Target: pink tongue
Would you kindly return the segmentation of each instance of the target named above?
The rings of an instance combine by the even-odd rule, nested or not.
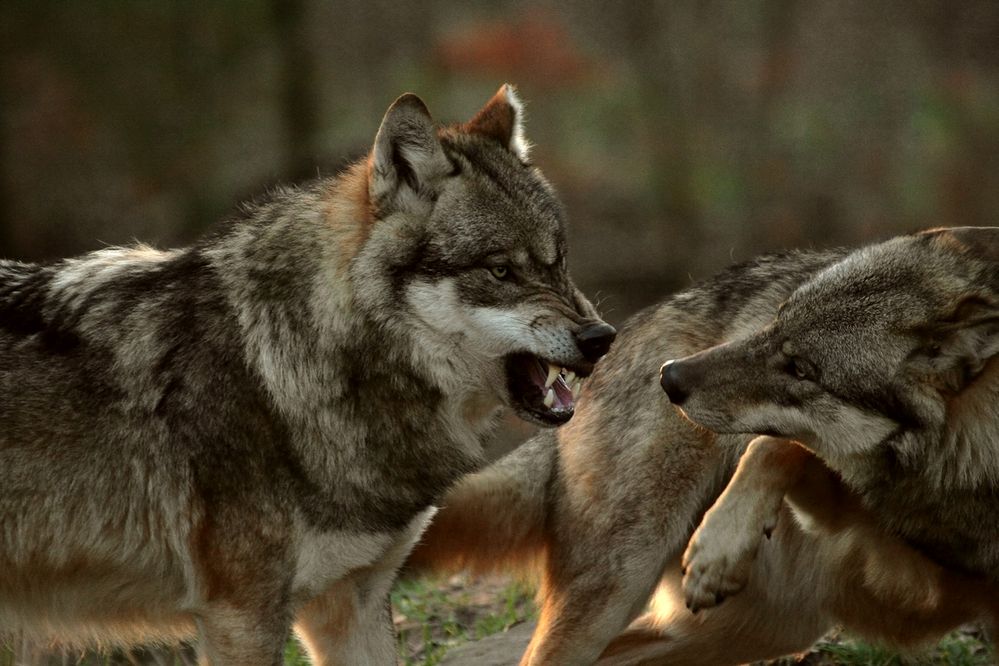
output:
[[[555,391],[555,400],[552,409],[558,411],[565,411],[573,408],[574,404],[574,397],[569,387],[565,384],[564,380],[560,375],[553,384]]]

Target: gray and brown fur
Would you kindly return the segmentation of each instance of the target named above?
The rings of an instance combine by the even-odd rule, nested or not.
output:
[[[691,419],[720,432],[759,431],[799,440],[839,475],[886,532],[904,539],[948,567],[999,581],[999,521],[995,510],[999,492],[999,380],[999,236],[998,228],[954,228],[899,238],[860,250],[818,274],[791,295],[772,323],[756,334],[663,366],[663,386]],[[686,584],[694,604],[707,605],[722,577],[739,578],[723,572],[743,559],[727,552],[710,529],[691,545],[692,574]],[[746,528],[759,522],[761,511],[743,510]],[[782,475],[774,471],[771,495],[779,495]],[[796,483],[793,473],[783,482]]]
[[[415,95],[403,95],[387,110],[370,155],[338,176],[276,191],[191,247],[163,252],[146,247],[112,248],[47,265],[0,261],[0,628],[46,642],[110,644],[198,636],[202,660],[215,664],[278,664],[292,624],[316,664],[396,662],[387,594],[396,572],[449,484],[481,464],[480,442],[504,406],[532,418],[505,378],[507,355],[517,352],[586,372],[604,349],[576,345],[579,331],[604,326],[598,347],[613,337],[565,273],[564,215],[550,186],[528,160],[515,93],[505,86],[469,124],[438,127]],[[502,281],[490,272],[499,263],[509,268]]]
[[[811,508],[814,521],[807,527],[796,521],[787,504],[778,502],[776,525],[760,525],[753,538],[762,542],[750,563],[744,590],[717,607],[694,615],[685,607],[680,558],[695,527],[725,487],[750,439],[749,435],[718,435],[691,422],[671,406],[660,385],[658,370],[663,359],[679,358],[757,333],[773,321],[779,308],[796,290],[849,255],[844,252],[796,252],[765,257],[731,269],[630,319],[584,389],[573,422],[555,432],[544,432],[505,459],[461,481],[449,494],[413,556],[413,566],[431,569],[466,567],[482,571],[520,566],[540,572],[540,619],[522,664],[558,664],[738,664],[802,651],[840,623],[863,635],[905,646],[917,645],[948,628],[992,612],[992,591],[978,579],[939,565],[888,532],[832,477],[810,467],[814,493],[799,495],[800,508]],[[774,527],[770,540],[762,539],[763,527]]]

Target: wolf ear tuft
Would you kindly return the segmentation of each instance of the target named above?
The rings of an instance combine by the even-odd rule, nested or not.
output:
[[[419,97],[410,92],[399,97],[387,110],[376,136],[371,158],[371,170],[369,176],[369,190],[372,201],[381,209],[399,209],[413,203],[413,198],[431,200],[436,197],[436,185],[439,179],[450,172],[451,167],[437,136],[436,128],[425,104]]]
[[[523,105],[512,85],[504,84],[464,127],[465,131],[494,139],[517,156],[523,162],[528,162],[530,146],[524,135],[523,126]]]

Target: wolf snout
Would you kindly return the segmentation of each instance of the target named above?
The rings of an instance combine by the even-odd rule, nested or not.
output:
[[[583,355],[589,362],[596,362],[607,353],[616,337],[617,332],[615,328],[605,322],[600,321],[588,325],[576,334],[576,344]]]
[[[687,382],[686,373],[683,364],[675,360],[669,360],[661,366],[660,373],[660,383],[663,389],[666,393],[671,403],[678,406],[683,404],[689,395],[689,386]]]

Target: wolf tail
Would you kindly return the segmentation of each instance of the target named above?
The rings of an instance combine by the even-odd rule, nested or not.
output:
[[[546,495],[556,464],[557,442],[553,431],[542,431],[511,453],[479,472],[463,478],[446,495],[436,516],[408,559],[407,570],[413,573],[449,573],[464,571],[479,574],[505,572],[531,578],[539,571],[545,548]]]

